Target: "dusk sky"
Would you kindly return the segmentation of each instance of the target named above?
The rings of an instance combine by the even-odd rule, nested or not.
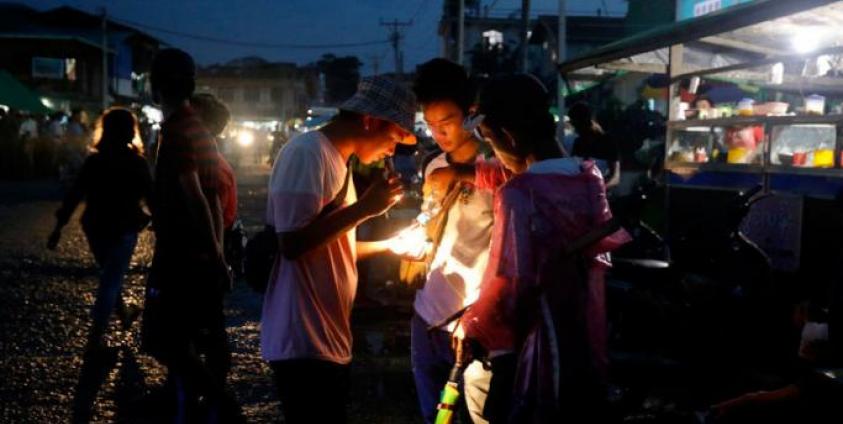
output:
[[[225,61],[239,57],[255,55],[274,61],[286,61],[304,64],[317,60],[322,54],[355,55],[364,63],[363,75],[372,73],[373,56],[378,58],[381,72],[394,71],[394,61],[391,47],[386,41],[388,29],[379,25],[380,20],[413,21],[413,25],[404,29],[405,70],[411,71],[417,64],[439,55],[440,45],[437,28],[442,9],[442,0],[155,0],[26,0],[22,2],[42,10],[66,4],[96,14],[104,5],[111,17],[137,26],[171,45],[188,51],[203,65]],[[607,8],[611,15],[623,15],[626,10],[626,0],[567,0],[569,14],[594,14],[599,7]],[[520,0],[483,0],[484,5],[495,3],[490,15],[503,16],[518,11]],[[533,14],[555,14],[558,7],[557,0],[533,0],[532,4]],[[383,43],[352,47],[294,48],[278,44],[315,45],[355,44],[379,41]],[[173,32],[247,44],[274,45],[270,48],[228,44],[180,35]]]

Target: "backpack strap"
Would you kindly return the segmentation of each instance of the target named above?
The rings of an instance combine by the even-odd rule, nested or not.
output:
[[[347,166],[347,170],[345,179],[343,184],[340,190],[334,199],[326,205],[323,208],[320,212],[317,217],[318,218],[325,216],[342,207],[345,200],[347,196],[349,184],[352,177],[352,170],[350,162],[346,164]]]

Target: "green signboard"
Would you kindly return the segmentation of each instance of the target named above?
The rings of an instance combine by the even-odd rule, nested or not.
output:
[[[677,21],[695,18],[701,16],[743,3],[748,3],[756,0],[677,0]]]

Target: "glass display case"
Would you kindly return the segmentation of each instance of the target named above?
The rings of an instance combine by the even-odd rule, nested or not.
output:
[[[843,115],[833,115],[767,116],[739,117],[712,119],[674,121],[668,122],[668,140],[666,165],[668,169],[735,170],[748,169],[781,173],[818,174],[828,175],[841,173],[843,168]]]
[[[663,148],[666,217],[665,232],[670,234],[694,216],[717,212],[717,205],[737,192],[760,186],[767,198],[752,207],[753,231],[747,231],[779,269],[801,269],[803,257],[811,261],[807,269],[826,262],[828,228],[835,228],[841,214],[839,199],[843,194],[843,30],[843,0],[762,0],[737,3],[717,12],[705,14],[646,31],[597,49],[558,65],[558,70],[569,86],[571,81],[608,84],[618,81],[612,94],[626,93],[632,75],[646,76],[637,94],[653,109],[667,117]]]
[[[814,168],[834,168],[836,164],[836,157],[839,150],[838,145],[837,126],[830,124],[795,124],[791,125],[777,125],[772,127],[770,161],[772,165],[787,167]]]
[[[681,129],[674,132],[668,149],[668,161],[672,163],[681,164],[698,164],[707,163],[720,160],[723,156],[721,147],[722,141],[722,130],[716,127],[701,127],[690,127]]]
[[[729,123],[721,120],[717,125],[703,125],[705,122],[697,122],[692,126],[686,126],[675,129],[669,132],[668,161],[668,168],[675,166],[685,166],[689,164],[706,164],[751,165],[759,166],[769,162],[765,159],[766,141],[764,124],[760,122],[737,122]]]

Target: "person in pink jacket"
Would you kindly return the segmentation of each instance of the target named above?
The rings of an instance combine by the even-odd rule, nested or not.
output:
[[[555,139],[555,122],[549,111],[548,93],[539,81],[529,75],[518,75],[492,81],[480,95],[476,113],[465,123],[478,131],[478,136],[490,143],[507,174],[492,163],[477,163],[476,184],[480,187],[495,190],[494,220],[489,259],[477,302],[468,308],[454,334],[457,339],[466,338],[482,346],[492,360],[493,377],[484,415],[492,422],[603,422],[605,410],[607,361],[604,272],[610,265],[608,252],[629,240],[628,235],[620,229],[571,254],[563,254],[566,248],[606,228],[611,219],[602,176],[593,162],[564,156]]]

